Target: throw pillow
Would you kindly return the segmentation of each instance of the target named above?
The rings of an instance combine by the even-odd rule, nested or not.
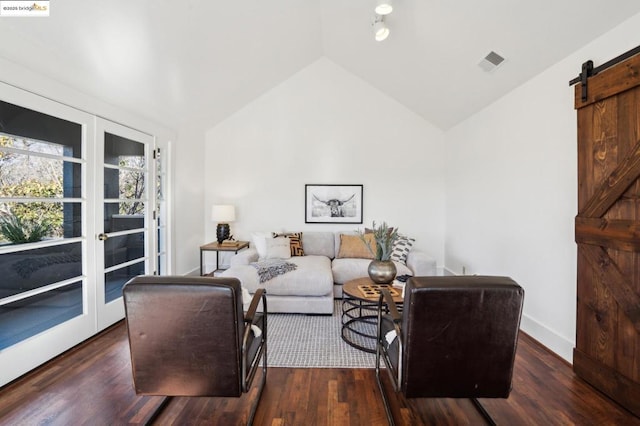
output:
[[[291,256],[305,256],[302,243],[302,232],[292,233],[275,233],[274,231],[273,236],[275,238],[284,237],[288,237],[290,240],[290,244]]]
[[[265,260],[270,259],[288,259],[291,257],[290,246],[290,239],[286,237],[279,238],[269,238],[265,239],[266,243],[266,251]]]
[[[372,252],[367,247],[359,235],[352,235],[340,234],[340,246],[337,258],[355,258],[374,259],[374,255],[371,253],[376,253],[376,243],[373,234],[365,234],[364,237],[371,248]]]
[[[267,239],[271,239],[272,237],[271,233],[263,232],[253,232],[252,235],[252,240],[253,242],[259,257],[261,259],[265,258],[267,250],[266,241]]]
[[[394,241],[390,258],[392,260],[406,265],[406,260],[409,253],[415,241],[415,239],[404,236],[400,236]]]

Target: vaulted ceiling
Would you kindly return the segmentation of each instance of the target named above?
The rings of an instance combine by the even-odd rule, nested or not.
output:
[[[481,0],[396,0],[394,12],[386,19],[392,34],[384,42],[374,42],[372,26],[374,0],[172,0],[69,0],[51,1],[49,18],[0,18],[0,55],[112,104],[175,128],[193,118],[205,118],[212,126],[324,55],[440,128],[446,130],[633,15],[640,12],[639,0]],[[477,65],[492,50],[507,58],[502,65],[488,73]]]

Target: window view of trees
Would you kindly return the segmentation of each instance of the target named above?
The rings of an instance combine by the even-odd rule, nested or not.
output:
[[[119,214],[129,215],[144,214],[144,203],[139,200],[144,196],[145,186],[144,171],[145,163],[144,156],[122,156],[119,162],[119,166],[123,168],[124,172],[120,174],[120,198],[128,200],[120,203]]]
[[[64,159],[64,147],[58,144],[26,139],[0,133],[0,243],[21,243],[38,241],[44,238],[64,238],[65,202],[57,200],[70,196],[65,194],[65,185],[74,186],[65,180],[65,167],[75,166]],[[117,214],[130,215],[144,214],[144,204],[142,200],[145,190],[145,156],[135,155],[119,156],[113,184],[118,193],[117,197],[123,201],[118,203]],[[72,182],[74,172],[67,170],[66,179]],[[72,196],[79,197],[79,193]]]
[[[63,210],[63,203],[48,201],[30,201],[37,198],[49,200],[62,197],[63,189],[63,160],[51,157],[62,156],[62,146],[17,138],[6,135],[0,135],[0,198],[15,200],[0,202],[0,241],[18,243],[38,241],[45,237],[62,238]],[[25,198],[30,202],[18,202],[14,201]]]

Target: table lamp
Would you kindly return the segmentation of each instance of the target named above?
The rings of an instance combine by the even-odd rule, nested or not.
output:
[[[218,222],[216,231],[216,235],[218,243],[221,244],[224,240],[229,239],[230,235],[230,229],[229,222],[235,221],[235,207],[232,205],[212,205],[212,211],[211,218],[213,222]]]

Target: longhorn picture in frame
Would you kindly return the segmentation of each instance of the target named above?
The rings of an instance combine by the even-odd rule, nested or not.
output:
[[[305,184],[305,223],[330,223],[363,224],[363,185],[308,184]]]

